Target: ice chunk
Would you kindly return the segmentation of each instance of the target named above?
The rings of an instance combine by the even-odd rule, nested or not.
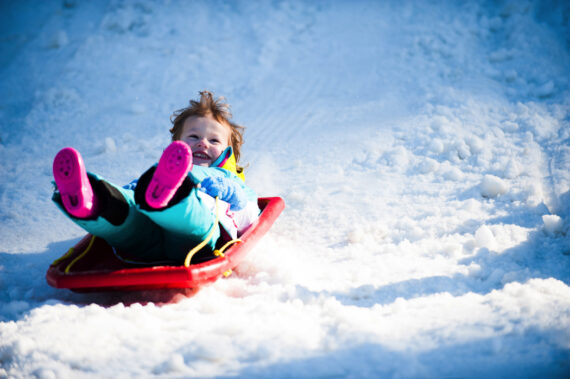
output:
[[[546,233],[552,236],[558,234],[562,232],[564,223],[561,217],[557,215],[543,215],[542,218],[544,225],[544,229]]]
[[[495,237],[491,229],[487,225],[483,225],[476,231],[475,236],[475,243],[477,247],[484,247],[489,249],[493,249],[496,244]]]
[[[507,192],[509,188],[508,184],[500,178],[493,175],[485,175],[480,185],[480,191],[482,196],[489,198],[494,198]]]
[[[442,141],[438,139],[436,139],[432,141],[428,149],[433,153],[436,154],[440,154],[444,152],[444,145]]]

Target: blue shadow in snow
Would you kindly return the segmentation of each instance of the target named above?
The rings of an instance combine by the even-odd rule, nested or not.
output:
[[[46,280],[46,272],[53,261],[66,253],[68,249],[76,244],[81,238],[77,238],[64,241],[60,241],[49,244],[44,252],[24,254],[12,254],[0,251],[0,283],[3,290],[0,293],[0,322],[19,320],[35,308],[52,303],[63,303],[79,305],[96,304],[107,307],[121,303],[127,306],[137,303],[146,304],[152,302],[158,305],[174,302],[193,295],[198,291],[194,289],[172,289],[145,291],[117,291],[77,293],[67,289],[57,289],[49,286]]]
[[[550,236],[541,230],[530,232],[527,240],[518,245],[499,253],[490,251],[485,248],[479,249],[475,255],[463,259],[458,262],[466,266],[474,265],[480,267],[467,274],[459,273],[452,276],[434,276],[417,279],[410,279],[377,287],[367,285],[351,289],[348,293],[324,293],[334,297],[343,304],[362,307],[370,307],[376,304],[386,305],[394,302],[397,298],[410,299],[440,293],[448,293],[454,296],[459,296],[471,292],[481,294],[486,294],[494,290],[503,288],[505,284],[516,281],[523,283],[534,278],[555,278],[570,286],[570,236],[562,235]]]
[[[526,346],[534,342],[534,336],[507,335],[499,341],[494,338],[481,339],[460,344],[450,344],[422,352],[391,350],[380,344],[365,343],[329,351],[318,350],[308,356],[305,352],[303,357],[273,364],[268,366],[261,366],[254,363],[235,374],[219,378],[364,378],[510,378],[567,378],[570,371],[570,360],[567,350],[554,348],[548,355],[543,351],[529,350]]]

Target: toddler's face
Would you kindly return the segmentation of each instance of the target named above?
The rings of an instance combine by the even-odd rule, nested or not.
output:
[[[184,122],[180,140],[189,145],[193,154],[193,164],[206,167],[210,166],[229,145],[230,139],[230,131],[229,127],[220,123],[210,116],[204,117],[189,117]]]

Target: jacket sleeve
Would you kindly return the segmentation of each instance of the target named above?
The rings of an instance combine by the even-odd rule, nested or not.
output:
[[[206,177],[200,184],[200,189],[213,197],[218,197],[222,200],[230,204],[232,211],[237,211],[246,207],[248,200],[245,190],[239,183],[231,179],[223,177]]]

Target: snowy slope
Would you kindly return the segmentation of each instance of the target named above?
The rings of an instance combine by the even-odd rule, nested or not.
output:
[[[570,371],[570,8],[565,1],[354,1],[79,1],[22,1],[0,2],[0,377],[82,378],[131,377],[565,377]],[[88,169],[116,183],[127,183],[155,162],[169,139],[169,116],[204,88],[228,98],[236,121],[247,126],[243,163],[248,163],[247,182],[263,196],[282,195],[288,206],[275,225],[234,274],[188,297],[178,293],[78,294],[49,288],[44,277],[48,265],[84,234],[51,204],[51,159],[65,145],[81,150]]]

